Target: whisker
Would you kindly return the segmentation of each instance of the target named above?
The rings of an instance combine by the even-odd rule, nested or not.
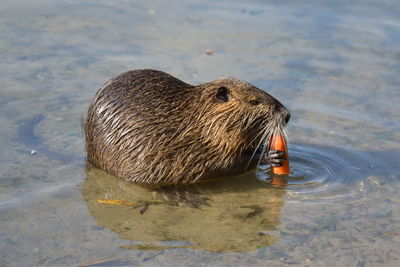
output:
[[[269,132],[269,128],[268,126],[270,125],[268,125],[262,130],[264,131],[259,131],[263,133],[261,138],[260,139],[260,140],[254,150],[254,152],[253,152],[251,157],[246,166],[246,170],[248,168],[255,155],[256,154],[258,149],[263,142],[264,142],[266,137],[269,134],[270,130]]]
[[[258,165],[260,165],[260,163],[264,154],[268,151],[270,151],[271,142],[266,142],[267,140],[271,140],[275,135],[279,135],[283,136],[286,144],[287,142],[287,133],[285,128],[281,127],[281,125],[275,125],[271,126],[272,130],[268,131],[269,133],[265,140],[265,144],[261,152],[261,155],[258,161]]]
[[[264,131],[259,131],[255,137],[249,142],[252,143],[257,140],[257,139],[260,135],[264,134]]]
[[[268,148],[269,150],[269,144],[265,143],[264,144],[262,148],[260,156],[258,160],[257,165],[260,165],[260,163],[264,154],[267,150]],[[268,137],[267,140],[269,139]]]

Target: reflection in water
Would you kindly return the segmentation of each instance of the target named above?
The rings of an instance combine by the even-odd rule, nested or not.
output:
[[[245,173],[239,176],[178,187],[167,187],[151,190],[116,178],[99,169],[92,167],[87,167],[83,193],[91,215],[96,219],[97,223],[110,229],[118,234],[120,238],[135,241],[133,245],[122,247],[133,249],[161,249],[182,247],[213,251],[249,251],[274,244],[277,240],[274,232],[279,224],[285,195],[286,202],[297,202],[301,199],[307,203],[335,204],[340,202],[355,203],[366,200],[363,198],[367,192],[370,198],[374,198],[375,185],[364,178],[374,174],[363,166],[369,165],[361,156],[360,152],[331,147],[321,147],[302,144],[291,144],[290,149],[291,175],[273,176],[266,165],[259,166],[255,172]],[[121,205],[113,205],[100,200],[117,200],[128,202]],[[347,164],[352,158],[352,165]],[[373,161],[379,162],[378,158]]]
[[[280,223],[280,212],[284,203],[283,198],[285,190],[281,188],[274,188],[265,183],[259,182],[249,173],[233,178],[184,186],[179,188],[173,187],[151,190],[118,179],[97,168],[87,167],[86,178],[83,189],[83,193],[90,213],[99,224],[117,233],[120,238],[135,241],[134,245],[122,247],[133,249],[161,249],[182,247],[213,251],[249,251],[274,244],[277,240],[273,232]],[[115,199],[128,201],[137,206],[121,205],[113,205],[99,202],[98,199]]]

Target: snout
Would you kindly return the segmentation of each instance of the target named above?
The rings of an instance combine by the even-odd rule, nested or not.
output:
[[[283,116],[285,124],[287,124],[289,121],[291,116],[290,112],[286,109]]]
[[[283,106],[281,108],[281,114],[280,114],[282,122],[284,125],[288,124],[289,121],[291,116],[290,112]]]

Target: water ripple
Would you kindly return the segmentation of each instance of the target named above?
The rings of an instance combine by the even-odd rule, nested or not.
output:
[[[260,166],[256,174],[258,179],[270,183],[272,186],[283,187],[287,190],[288,201],[294,202],[311,201],[325,203],[329,202],[334,203],[345,200],[351,202],[363,201],[382,194],[380,184],[380,177],[373,174],[374,165],[370,163],[378,160],[365,156],[362,152],[346,150],[338,148],[329,148],[310,145],[292,145],[289,147],[291,174],[286,176],[277,176],[271,173],[268,166]]]

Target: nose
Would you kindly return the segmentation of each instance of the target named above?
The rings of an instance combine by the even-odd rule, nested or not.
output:
[[[289,111],[285,108],[282,113],[282,118],[285,124],[287,124],[289,122],[291,115]]]
[[[285,124],[287,124],[289,121],[291,116],[289,111],[287,111],[287,113],[284,120],[285,120]]]

